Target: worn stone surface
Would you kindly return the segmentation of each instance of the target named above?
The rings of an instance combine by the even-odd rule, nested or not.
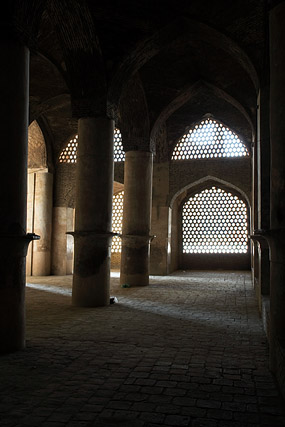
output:
[[[52,427],[103,426],[130,426],[251,427],[255,426],[280,427],[285,425],[282,405],[274,379],[268,369],[268,350],[249,274],[242,272],[181,272],[165,277],[151,276],[150,286],[143,288],[120,288],[118,273],[111,278],[111,292],[118,297],[118,303],[105,308],[76,308],[71,306],[71,276],[60,277],[28,278],[27,295],[27,347],[25,351],[3,356],[0,360],[1,377],[0,392],[0,410],[1,426],[29,427],[34,426]]]

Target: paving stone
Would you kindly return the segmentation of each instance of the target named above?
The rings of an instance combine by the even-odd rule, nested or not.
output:
[[[165,419],[165,425],[174,426],[189,426],[190,420],[191,420],[190,417],[185,416],[171,415],[167,415]]]
[[[191,427],[217,427],[218,425],[216,420],[212,420],[202,419],[197,418],[197,419],[193,421]]]
[[[195,406],[196,404],[196,399],[185,397],[177,397],[173,399],[173,404],[181,406]]]
[[[212,400],[204,400],[198,399],[197,402],[197,406],[203,408],[217,408],[217,409],[221,407],[222,405],[220,401]]]
[[[145,412],[144,412],[140,415],[140,419],[146,422],[151,423],[149,422],[154,423],[163,424],[164,422],[165,416],[166,415],[157,413],[149,412],[151,413]]]
[[[175,396],[186,396],[184,395],[188,392],[184,389],[176,388],[168,388],[164,389],[163,393],[166,395]]]
[[[214,419],[223,420],[231,420],[233,417],[233,415],[231,411],[228,411],[220,409],[209,409],[207,412],[207,417]]]
[[[146,386],[145,387],[141,387],[141,392],[149,395],[150,394],[154,395],[157,394],[162,394],[163,390],[163,388],[162,387],[152,386],[154,387]]]
[[[241,402],[223,402],[222,405],[222,409],[223,409],[231,411],[235,411],[244,412],[246,409],[246,404]]]
[[[169,405],[158,405],[156,408],[156,412],[160,412],[166,414],[177,414],[181,413],[181,408],[178,406],[171,404],[167,404]]]

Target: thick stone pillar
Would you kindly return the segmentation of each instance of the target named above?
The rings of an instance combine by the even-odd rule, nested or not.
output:
[[[79,138],[76,173],[76,194],[74,244],[74,271],[72,301],[74,305],[92,307],[109,305],[110,268],[112,213],[113,178],[113,143],[114,121],[103,117],[98,118],[80,118],[78,130]]]
[[[35,179],[35,175],[32,171],[31,173],[28,169],[27,192],[27,215],[26,228],[28,233],[33,233],[34,227],[34,195]],[[31,274],[32,276],[32,262],[33,246],[33,242],[31,242],[30,246],[29,244],[26,260],[26,275],[30,276]]]
[[[122,238],[121,270],[120,275],[120,283],[132,286],[143,286],[149,284],[149,263],[150,241],[151,208],[152,196],[152,182],[153,160],[153,154],[149,152],[135,151],[129,151],[126,153],[124,174],[124,202],[123,215]]]
[[[74,241],[73,236],[68,233],[74,231],[74,209],[72,208],[66,208],[66,226],[67,230],[66,241],[66,274],[69,275],[73,274],[73,270],[74,250]]]
[[[151,234],[156,236],[151,245],[150,258],[150,274],[159,275],[164,275],[168,274],[170,267],[171,227],[170,226],[170,209],[168,205],[169,191],[169,162],[164,163],[154,163],[153,172],[153,191],[152,204],[151,227]]]
[[[0,82],[1,102],[0,106],[2,147],[0,161],[1,188],[0,193],[1,206],[0,215],[0,352],[4,353],[21,349],[25,346],[25,259],[30,236],[26,234],[27,177],[28,110],[29,74],[29,52],[27,48],[14,40],[8,41],[1,38],[0,45],[2,61],[0,72]]]
[[[270,282],[270,361],[271,369],[275,372],[284,397],[285,397],[285,308],[285,160],[285,123],[284,119],[285,111],[285,57],[284,53],[285,47],[285,1],[282,1],[270,11],[270,123],[271,159],[271,189],[270,212],[270,222],[271,228],[269,234],[271,279]]]
[[[53,221],[52,244],[52,265],[51,270],[53,275],[65,275],[74,273],[73,272],[74,238],[68,233],[74,231],[74,209],[66,207],[53,207]]]
[[[53,175],[50,173],[42,171],[35,174],[35,183],[34,206],[34,223],[33,232],[40,236],[40,240],[33,242],[32,265],[32,275],[37,276],[45,276],[50,274],[51,270],[51,244],[52,222],[52,199]]]
[[[270,137],[269,114],[269,84],[264,84],[260,90],[258,100],[257,135],[257,151],[258,195],[258,204],[257,208],[258,212],[258,220],[257,227],[258,229],[267,230],[270,228]],[[259,275],[261,297],[269,295],[270,291],[270,273],[269,252],[269,248],[265,239],[259,247],[260,268]]]
[[[258,219],[258,208],[257,210],[258,202],[258,181],[257,176],[258,178],[257,163],[257,150],[256,143],[252,143],[252,199],[251,220],[250,233],[252,234],[255,229],[257,229]],[[250,241],[251,249],[251,263],[252,279],[255,290],[260,304],[260,300],[259,296],[260,294],[259,283],[259,258],[258,241]]]

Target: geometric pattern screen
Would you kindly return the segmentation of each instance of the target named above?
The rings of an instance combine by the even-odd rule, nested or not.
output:
[[[122,143],[122,136],[120,130],[117,128],[115,128],[114,131],[114,161],[117,162],[124,162],[125,160],[125,154]]]
[[[124,191],[119,192],[114,195],[113,196],[112,220],[112,232],[117,233],[122,233],[123,208],[124,192]],[[119,236],[114,236],[112,239],[111,253],[117,253],[121,252],[121,239]]]
[[[78,139],[78,135],[75,135],[75,137],[71,139],[67,145],[61,153],[59,157],[59,162],[62,163],[76,163],[77,155]],[[121,132],[118,128],[114,128],[114,162],[120,162],[125,160],[125,154],[123,149]]]
[[[59,157],[59,162],[62,163],[76,163],[77,153],[78,139],[78,135],[74,135],[76,136],[70,140],[65,148],[61,153]]]
[[[228,128],[212,119],[207,119],[202,121],[186,134],[182,137],[175,147],[172,156],[171,160],[182,160],[208,158],[237,157],[249,155],[247,148],[241,141],[237,135]]]
[[[183,207],[182,214],[182,229],[183,253],[247,253],[248,249],[248,224],[246,204],[236,196],[219,188],[213,186],[212,188],[203,190],[187,200]]]

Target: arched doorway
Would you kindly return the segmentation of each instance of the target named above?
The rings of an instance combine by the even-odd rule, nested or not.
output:
[[[26,271],[27,275],[49,275],[51,264],[51,244],[52,222],[52,205],[53,183],[53,174],[49,172],[47,158],[46,143],[40,127],[35,120],[30,125],[28,131],[28,183],[27,206],[27,232],[34,233],[40,236],[40,240],[32,241],[29,247],[26,262]]]

